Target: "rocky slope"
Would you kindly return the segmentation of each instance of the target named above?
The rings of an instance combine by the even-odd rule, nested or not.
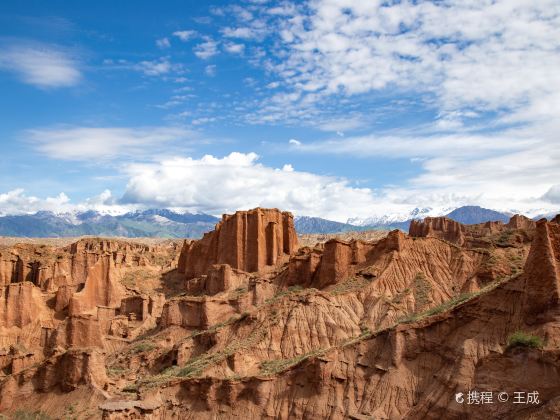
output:
[[[19,410],[40,410],[53,418],[153,419],[274,418],[316,419],[329,418],[380,419],[553,418],[560,416],[560,305],[560,220],[533,222],[517,215],[508,222],[463,225],[444,218],[428,218],[411,226],[410,236],[396,230],[372,240],[332,238],[313,244],[298,245],[292,215],[275,209],[257,209],[225,216],[215,229],[197,241],[148,245],[88,238],[62,248],[26,244],[0,248],[0,411],[9,415]],[[487,404],[467,404],[466,397],[469,390],[508,392],[510,402]],[[539,404],[513,404],[515,391],[539,392]],[[456,401],[459,392],[466,396],[463,404]]]

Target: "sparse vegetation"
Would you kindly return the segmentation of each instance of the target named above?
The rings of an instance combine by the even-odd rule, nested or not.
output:
[[[232,300],[238,299],[240,297],[248,292],[248,288],[246,287],[238,287],[229,293],[228,298]]]
[[[344,294],[350,292],[359,290],[365,287],[371,282],[364,278],[351,277],[343,282],[337,284],[332,288],[328,291],[333,295],[339,295]]]
[[[15,412],[13,416],[13,420],[53,420],[51,417],[41,411],[31,411],[23,409],[20,409]]]
[[[132,347],[131,352],[132,353],[134,354],[146,352],[153,350],[157,347],[156,346],[155,344],[147,341],[143,341],[136,344]]]
[[[309,358],[318,356],[325,353],[328,349],[321,348],[312,351],[289,359],[283,359],[271,360],[263,361],[260,366],[261,374],[268,376],[273,375],[286,370],[296,365]]]
[[[521,347],[534,348],[539,349],[543,347],[544,343],[543,339],[537,336],[531,335],[522,331],[516,331],[508,337],[507,348]]]
[[[122,390],[123,392],[132,393],[136,393],[138,390],[138,385],[136,384],[132,384],[125,386]]]
[[[423,310],[431,303],[430,294],[432,289],[423,272],[418,272],[414,279],[413,286],[413,292],[415,300],[416,306],[416,310]]]
[[[274,303],[281,299],[282,297],[287,296],[293,294],[297,294],[303,291],[304,289],[302,286],[298,285],[293,285],[295,286],[291,286],[284,290],[282,290],[278,292],[271,298],[266,300],[264,304],[269,304]]]
[[[514,232],[511,229],[507,229],[500,234],[495,242],[496,245],[500,247],[507,247],[511,246],[511,240]]]
[[[123,368],[119,367],[107,367],[106,371],[108,376],[116,377],[128,372],[128,369]]]
[[[198,376],[208,367],[224,360],[238,351],[253,346],[262,340],[267,334],[267,330],[263,327],[256,329],[247,337],[243,341],[239,340],[233,340],[224,348],[218,351],[209,351],[193,358],[188,361],[181,367],[173,366],[164,370],[160,374],[144,378],[139,382],[143,385],[150,387],[156,386],[177,377],[182,378],[188,378]]]

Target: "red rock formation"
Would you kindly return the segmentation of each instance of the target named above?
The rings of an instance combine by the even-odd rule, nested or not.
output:
[[[84,287],[80,292],[74,294],[70,300],[69,311],[71,315],[76,315],[96,311],[96,306],[119,307],[121,298],[125,295],[123,286],[115,279],[114,268],[114,262],[110,257],[106,256],[99,259],[97,263],[89,270]]]
[[[410,225],[409,234],[413,237],[434,237],[446,240],[461,246],[465,241],[464,233],[465,229],[463,225],[453,220],[443,217],[428,217],[421,221],[413,220]]]
[[[560,224],[560,214],[556,215],[551,221],[551,223],[553,223]]]
[[[39,286],[11,281],[38,274],[34,262],[50,268],[63,252],[55,249],[34,260],[33,249],[2,252],[7,269],[16,268],[0,298],[0,409],[11,415],[18,406],[42,410],[54,418],[65,418],[69,400],[85,412],[74,412],[75,417],[132,418],[357,418],[418,419],[559,418],[560,287],[559,282],[560,224],[542,221],[534,229],[530,221],[517,217],[508,225],[498,223],[458,226],[443,219],[415,225],[419,237],[410,237],[397,230],[373,241],[337,240],[296,250],[290,218],[277,211],[259,209],[228,216],[203,240],[185,244],[178,267],[182,275],[173,270],[177,254],[153,254],[151,249],[130,249],[121,241],[92,240],[73,249],[88,269],[74,281],[67,267],[56,272],[62,277],[45,276]],[[541,391],[542,405],[531,407],[513,404],[459,405],[454,400],[455,392],[504,389],[511,393],[527,387]],[[519,330],[543,338],[543,349],[507,346],[512,333]],[[40,317],[20,309],[41,303]],[[14,316],[1,310],[15,306]],[[528,239],[535,237],[529,254]]]
[[[322,257],[322,252],[319,250],[303,249],[297,254],[291,257],[288,264],[288,269],[286,272],[285,282],[286,286],[292,286],[297,285],[306,286],[310,286],[312,282]]]
[[[528,230],[535,229],[536,225],[536,222],[522,215],[517,214],[513,216],[512,216],[508,223],[506,225],[507,228],[514,229],[524,229]]]
[[[557,306],[560,300],[560,225],[547,222],[545,218],[537,222],[536,233],[524,268],[525,284],[525,291],[524,306],[526,311],[530,314],[535,315]]]
[[[64,347],[84,348],[95,347],[100,348],[104,347],[100,322],[95,315],[81,315],[77,316],[72,316],[66,319],[64,323],[60,325],[56,335],[54,337],[57,341],[51,345],[66,348]]]
[[[185,243],[180,258],[179,271],[185,274],[188,279],[205,274],[210,266],[214,264],[228,264],[233,268],[249,272],[258,272],[266,266],[274,266],[285,255],[291,255],[297,247],[297,238],[293,223],[293,216],[287,212],[281,212],[276,209],[264,209],[259,208],[248,211],[239,211],[232,215],[224,215],[221,222],[217,224],[215,230],[204,235],[201,240],[189,243]]]
[[[28,281],[21,283],[13,283],[4,288],[0,288],[0,325],[7,328],[15,326],[21,328],[32,322],[44,319],[50,319],[49,311],[44,301],[41,290]]]
[[[43,395],[50,392],[55,395],[61,392],[70,392],[81,386],[88,386],[92,392],[99,392],[105,385],[108,379],[105,372],[104,359],[103,355],[95,350],[74,349],[54,356],[48,359],[42,364],[38,366],[34,366],[9,376],[0,383],[0,410],[5,412],[7,410],[14,411],[22,408],[28,398],[36,394]]]

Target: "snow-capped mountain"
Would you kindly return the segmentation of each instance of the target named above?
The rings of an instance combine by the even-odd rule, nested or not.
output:
[[[413,219],[421,219],[425,217],[433,217],[445,215],[455,209],[452,207],[426,207],[420,208],[416,207],[408,211],[395,212],[381,215],[375,215],[365,218],[352,218],[348,219],[347,223],[359,226],[375,226],[392,225],[396,223],[401,223],[409,221]]]
[[[203,233],[212,230],[219,219],[213,216],[205,214],[178,213],[165,209],[150,209],[152,210],[138,211],[117,215],[105,214],[90,210],[85,212],[63,213],[58,214],[46,211],[22,215],[9,215],[0,217],[0,236],[55,237],[63,237],[89,235],[104,236],[143,237],[187,237],[196,238],[201,237]]]

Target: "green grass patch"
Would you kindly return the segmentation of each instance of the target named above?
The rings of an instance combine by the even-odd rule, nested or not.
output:
[[[507,348],[522,347],[539,349],[544,346],[544,342],[542,338],[537,336],[531,335],[522,331],[516,331],[508,337]]]

